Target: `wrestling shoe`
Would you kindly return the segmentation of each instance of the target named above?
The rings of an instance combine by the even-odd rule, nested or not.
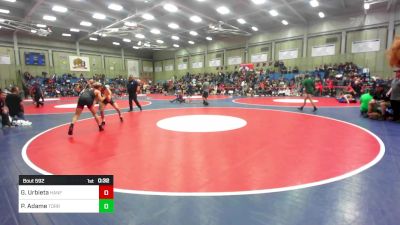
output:
[[[69,130],[68,131],[68,135],[73,135],[73,132],[74,124],[70,124]]]

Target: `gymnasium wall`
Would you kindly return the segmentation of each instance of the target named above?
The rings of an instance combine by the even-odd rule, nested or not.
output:
[[[311,71],[316,67],[325,64],[331,64],[343,62],[353,62],[362,67],[368,67],[373,75],[383,77],[391,77],[392,73],[387,64],[385,53],[388,46],[387,40],[389,35],[395,36],[389,32],[389,26],[390,16],[394,16],[394,33],[400,35],[400,12],[399,7],[393,13],[387,12],[386,9],[380,9],[376,11],[371,11],[366,15],[352,15],[348,17],[332,17],[305,25],[289,26],[285,29],[281,28],[254,35],[248,38],[240,37],[232,37],[228,39],[219,40],[215,40],[209,43],[197,45],[179,50],[175,52],[167,51],[153,53],[153,58],[156,64],[161,63],[167,60],[171,61],[175,61],[183,57],[188,57],[190,62],[200,59],[204,59],[203,68],[199,68],[193,69],[189,64],[188,71],[180,71],[176,69],[176,73],[160,71],[155,74],[155,80],[160,81],[171,79],[173,75],[181,76],[186,72],[195,73],[204,72],[218,72],[222,67],[209,67],[209,61],[216,58],[220,58],[223,63],[223,67],[225,71],[233,71],[236,65],[228,65],[228,58],[235,56],[241,56],[244,62],[250,62],[252,55],[263,53],[268,55],[268,61],[278,60],[280,51],[298,49],[298,58],[283,60],[287,66],[293,67],[297,65],[301,71]],[[352,53],[352,43],[356,41],[374,40],[380,39],[380,50],[376,52],[358,53]],[[335,44],[334,55],[314,57],[311,56],[313,46],[314,47],[329,44]],[[264,67],[264,69],[273,68],[270,66]],[[259,63],[260,69],[263,63]]]
[[[11,64],[0,64],[0,87],[5,87],[11,85],[20,85],[21,79],[19,73],[29,72],[35,76],[44,73],[61,75],[67,73],[79,75],[82,73],[86,77],[90,77],[96,74],[104,74],[110,78],[117,77],[121,74],[124,78],[128,75],[127,68],[127,60],[139,60],[139,72],[144,79],[154,79],[152,53],[147,52],[136,52],[133,50],[125,50],[123,55],[120,48],[104,47],[99,47],[90,43],[81,43],[79,47],[81,56],[89,57],[90,65],[90,72],[71,72],[69,64],[69,56],[77,56],[76,45],[61,39],[57,41],[44,37],[37,37],[20,33],[17,33],[18,46],[17,51],[19,55],[19,65],[16,64],[14,46],[12,33],[0,31],[0,56],[10,56],[10,60]],[[45,56],[45,65],[41,66],[25,65],[24,52],[32,52],[43,53]],[[151,72],[145,72],[144,67],[148,70],[151,68]]]
[[[195,45],[175,51],[164,51],[144,52],[126,48],[124,53],[120,48],[108,46],[99,47],[90,42],[81,42],[79,47],[81,56],[90,57],[91,71],[82,73],[86,76],[92,76],[96,74],[106,74],[106,77],[127,76],[127,60],[139,60],[139,68],[142,78],[158,81],[168,80],[175,76],[180,77],[187,73],[219,72],[222,67],[224,71],[233,71],[237,65],[228,65],[231,57],[241,57],[242,62],[251,62],[251,55],[262,54],[267,54],[268,61],[278,60],[280,51],[298,49],[298,58],[283,60],[288,67],[298,66],[301,71],[313,70],[318,65],[352,61],[361,66],[370,68],[373,75],[378,75],[382,77],[391,77],[392,73],[386,62],[385,52],[389,44],[387,42],[389,36],[400,35],[400,12],[398,7],[394,12],[389,12],[384,9],[369,12],[365,15],[352,15],[344,17],[333,17],[329,14],[327,19],[312,21],[307,24],[298,23],[287,27],[280,26],[279,28],[257,33],[250,37],[233,37],[221,39],[216,39],[210,42]],[[21,33],[17,33],[18,47],[14,52],[13,34],[0,29],[0,55],[6,55],[10,57],[11,65],[0,64],[0,87],[20,83],[18,73],[27,71],[34,75],[39,75],[43,72],[59,74],[72,73],[69,69],[69,56],[77,54],[76,45],[67,39],[54,40],[44,37],[38,37]],[[360,53],[351,53],[352,41],[380,39],[380,50],[376,52]],[[27,66],[24,62],[24,52],[42,52],[46,58],[46,66]],[[311,57],[311,53],[314,46],[326,45],[326,44],[335,44],[334,56]],[[219,66],[211,65],[209,60],[222,62]],[[19,55],[20,65],[16,65],[16,51]],[[394,34],[390,32],[390,20],[394,28]],[[273,68],[267,65],[264,69]],[[262,68],[262,62],[258,65]]]

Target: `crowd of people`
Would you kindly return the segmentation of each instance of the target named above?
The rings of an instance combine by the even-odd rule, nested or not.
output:
[[[378,83],[369,89],[360,97],[360,102],[361,106],[360,108],[362,115],[370,119],[387,120],[400,121],[400,69],[395,69],[395,77],[389,82],[382,83]]]
[[[43,73],[42,76],[32,76],[28,71],[23,74],[22,84],[25,98],[32,96],[35,89],[39,87],[43,93],[44,97],[63,97],[78,96],[79,92],[76,91],[78,86],[86,83],[88,79],[92,79],[103,84],[106,84],[110,86],[110,88],[115,94],[120,95],[126,92],[126,87],[128,80],[122,76],[115,78],[108,78],[103,74],[96,74],[91,77],[85,77],[82,73],[78,76],[74,74],[64,74],[60,76],[54,75],[48,77],[46,73]]]
[[[378,77],[371,77],[355,64],[350,62],[330,65],[322,65],[307,73],[299,73],[289,79],[283,75],[288,72],[298,72],[297,66],[293,69],[286,67],[282,61],[275,64],[275,69],[261,69],[253,71],[243,69],[233,72],[227,72],[192,74],[188,73],[180,78],[174,76],[170,80],[154,83],[150,82],[137,83],[135,89],[145,94],[152,93],[161,93],[165,95],[176,95],[175,101],[184,102],[184,95],[204,94],[206,88],[207,96],[203,96],[203,103],[208,104],[207,99],[208,95],[259,96],[296,96],[307,95],[309,99],[313,96],[325,96],[336,97],[339,102],[346,104],[356,103],[359,98],[361,105],[361,112],[367,117],[375,119],[397,119],[390,117],[398,112],[398,105],[391,98],[397,99],[397,89],[392,87],[392,80],[385,80]],[[27,72],[23,74],[23,88],[25,97],[31,96],[38,108],[44,104],[44,97],[79,96],[82,89],[78,87],[85,86],[88,80],[92,80],[106,86],[110,93],[119,96],[128,93],[131,111],[133,101],[141,108],[137,98],[137,92],[129,92],[129,87],[132,81],[121,76],[109,80],[105,75],[96,75],[90,78],[68,74],[60,76],[54,75],[48,78],[46,73],[39,77],[35,77]],[[8,105],[8,112],[11,117],[24,118],[21,114],[23,110],[22,99],[17,86],[5,91],[10,92],[9,97],[14,103],[7,103],[4,91],[2,95],[2,116],[3,126],[9,124],[3,115]],[[278,78],[272,76],[276,70],[280,71],[282,76]],[[115,104],[111,104],[116,110]],[[20,110],[14,110],[20,106]]]

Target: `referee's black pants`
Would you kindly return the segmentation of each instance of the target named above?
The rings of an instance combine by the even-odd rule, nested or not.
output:
[[[141,111],[142,109],[142,108],[138,100],[137,99],[137,95],[136,93],[132,94],[130,92],[129,97],[129,103],[130,111],[134,110],[133,109],[133,105],[132,101],[134,101],[137,106]]]
[[[398,100],[391,100],[391,106],[393,110],[394,118],[395,121],[400,120],[400,101]]]

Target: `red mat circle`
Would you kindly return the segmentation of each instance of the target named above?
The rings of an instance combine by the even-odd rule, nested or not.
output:
[[[25,113],[26,115],[47,114],[55,114],[70,113],[74,113],[76,109],[74,108],[56,108],[54,107],[58,105],[71,104],[76,104],[77,101],[75,98],[76,101],[63,101],[49,102],[45,102],[43,108],[41,105],[38,109],[33,103],[27,104],[26,103],[24,107]],[[120,108],[120,109],[124,109],[129,108],[129,105],[128,100],[116,100]],[[151,104],[151,102],[149,101],[139,101],[142,107],[143,106],[147,106]],[[110,110],[114,110],[113,106],[107,105],[106,110],[106,111]],[[89,111],[86,106],[83,111],[85,112],[89,112]],[[136,109],[136,106],[134,102],[133,105]],[[96,109],[98,108],[97,106]]]
[[[298,189],[333,182],[356,174],[376,164],[384,154],[384,146],[380,139],[366,130],[351,124],[328,118],[303,114],[271,110],[232,108],[192,108],[188,109],[166,109],[124,114],[125,121],[120,123],[117,116],[109,116],[105,131],[100,133],[92,119],[81,121],[76,124],[74,137],[67,137],[67,124],[40,134],[25,145],[23,152],[24,159],[30,166],[39,172],[47,174],[113,174],[115,178],[115,188],[122,192],[167,195],[221,195],[262,193]],[[240,129],[230,131],[213,133],[186,133],[169,131],[158,128],[156,124],[158,120],[181,115],[225,115],[241,118],[247,120],[247,125]]]
[[[299,107],[303,104],[301,103],[294,103],[276,102],[273,100],[292,99],[305,99],[302,97],[256,97],[252,98],[241,98],[233,100],[234,103],[249,105],[266,106],[271,106],[292,107]],[[344,103],[339,103],[335,98],[315,97],[312,99],[319,101],[315,103],[317,107],[345,107],[343,108],[352,107],[360,107],[359,103],[352,103],[348,104]],[[307,101],[306,107],[312,107],[312,106],[308,100]]]

